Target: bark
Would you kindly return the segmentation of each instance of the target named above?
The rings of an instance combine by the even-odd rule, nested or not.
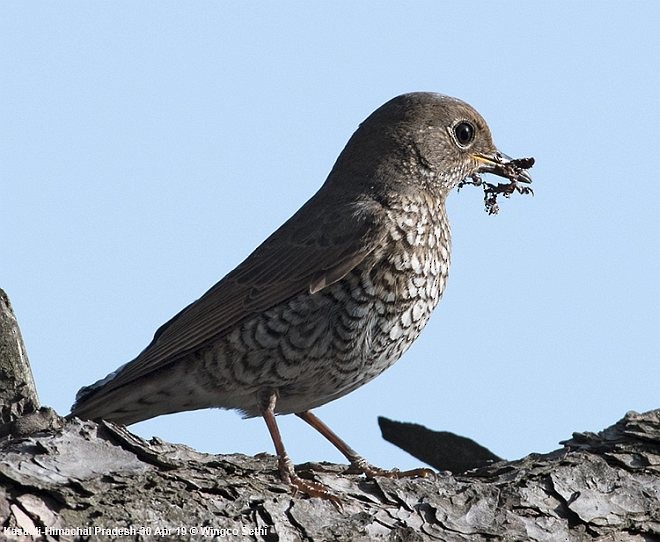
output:
[[[4,290],[0,289],[0,406],[0,436],[10,430],[6,425],[25,414],[35,411],[39,406],[38,398],[25,348],[19,328],[7,295]]]
[[[323,463],[299,465],[297,471],[327,485],[342,500],[339,508],[329,501],[292,494],[278,479],[275,458],[265,454],[257,456],[201,454],[185,446],[170,444],[155,438],[147,443],[116,424],[62,419],[49,409],[42,408],[13,421],[10,433],[0,439],[0,540],[111,540],[408,541],[526,540],[539,541],[651,541],[660,538],[660,410],[639,414],[630,412],[620,421],[600,433],[576,433],[557,450],[548,454],[533,454],[516,461],[497,461],[459,475],[440,474],[435,478],[397,480],[382,478],[371,480],[344,472],[346,466]]]

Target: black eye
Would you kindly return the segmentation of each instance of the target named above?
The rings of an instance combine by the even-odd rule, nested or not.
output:
[[[474,126],[470,123],[466,121],[461,121],[454,126],[453,131],[456,140],[460,146],[466,146],[470,144],[474,139],[475,135],[475,130]]]

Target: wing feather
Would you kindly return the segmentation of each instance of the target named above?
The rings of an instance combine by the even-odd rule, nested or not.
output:
[[[81,390],[73,409],[73,414],[86,401],[120,387],[181,359],[207,344],[223,336],[246,319],[305,291],[315,293],[339,280],[362,262],[382,241],[385,235],[377,214],[380,206],[374,203],[339,202],[329,210],[318,202],[322,189],[239,265],[200,298],[185,308],[157,330],[151,343],[133,360],[120,369],[117,374]]]

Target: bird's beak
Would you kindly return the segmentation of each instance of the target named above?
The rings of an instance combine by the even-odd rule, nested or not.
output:
[[[496,150],[491,154],[480,153],[472,155],[480,163],[477,173],[491,173],[508,179],[515,182],[531,183],[532,179],[527,170],[534,164],[534,158],[513,159],[505,154]]]

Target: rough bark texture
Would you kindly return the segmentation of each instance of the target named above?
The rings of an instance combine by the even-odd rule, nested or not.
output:
[[[491,465],[459,476],[441,476],[436,479],[367,480],[360,476],[343,474],[343,466],[326,464],[298,467],[303,474],[313,468],[316,479],[328,485],[342,499],[343,509],[337,509],[328,501],[291,496],[278,479],[273,456],[207,455],[157,440],[146,442],[113,424],[62,420],[36,412],[31,418],[46,417],[39,433],[6,436],[0,447],[0,521],[5,528],[2,533],[7,540],[28,540],[22,533],[46,533],[45,527],[71,530],[57,531],[71,536],[45,536],[44,540],[108,539],[94,528],[133,528],[127,539],[146,540],[157,538],[157,528],[170,539],[211,539],[214,533],[218,540],[559,540],[656,540],[660,535],[660,410],[644,414],[628,413],[622,421],[600,433],[576,433],[559,451]]]
[[[372,540],[405,541],[527,540],[538,541],[652,541],[660,538],[660,409],[643,414],[629,413],[620,421],[600,433],[577,433],[554,453],[531,455],[517,461],[501,461],[457,476],[441,475],[434,479],[368,480],[361,476],[343,473],[345,466],[327,464],[298,466],[301,476],[313,476],[341,498],[341,509],[325,500],[293,496],[278,479],[274,456],[204,455],[184,446],[168,444],[156,438],[148,442],[113,424],[64,420],[45,407],[13,422],[10,433],[0,439],[0,540],[157,540],[363,541]]]
[[[39,406],[37,395],[26,352],[19,328],[8,298],[4,290],[0,289],[0,406],[0,435],[9,431],[8,427],[4,425],[12,422],[17,418],[25,414],[35,411]]]

